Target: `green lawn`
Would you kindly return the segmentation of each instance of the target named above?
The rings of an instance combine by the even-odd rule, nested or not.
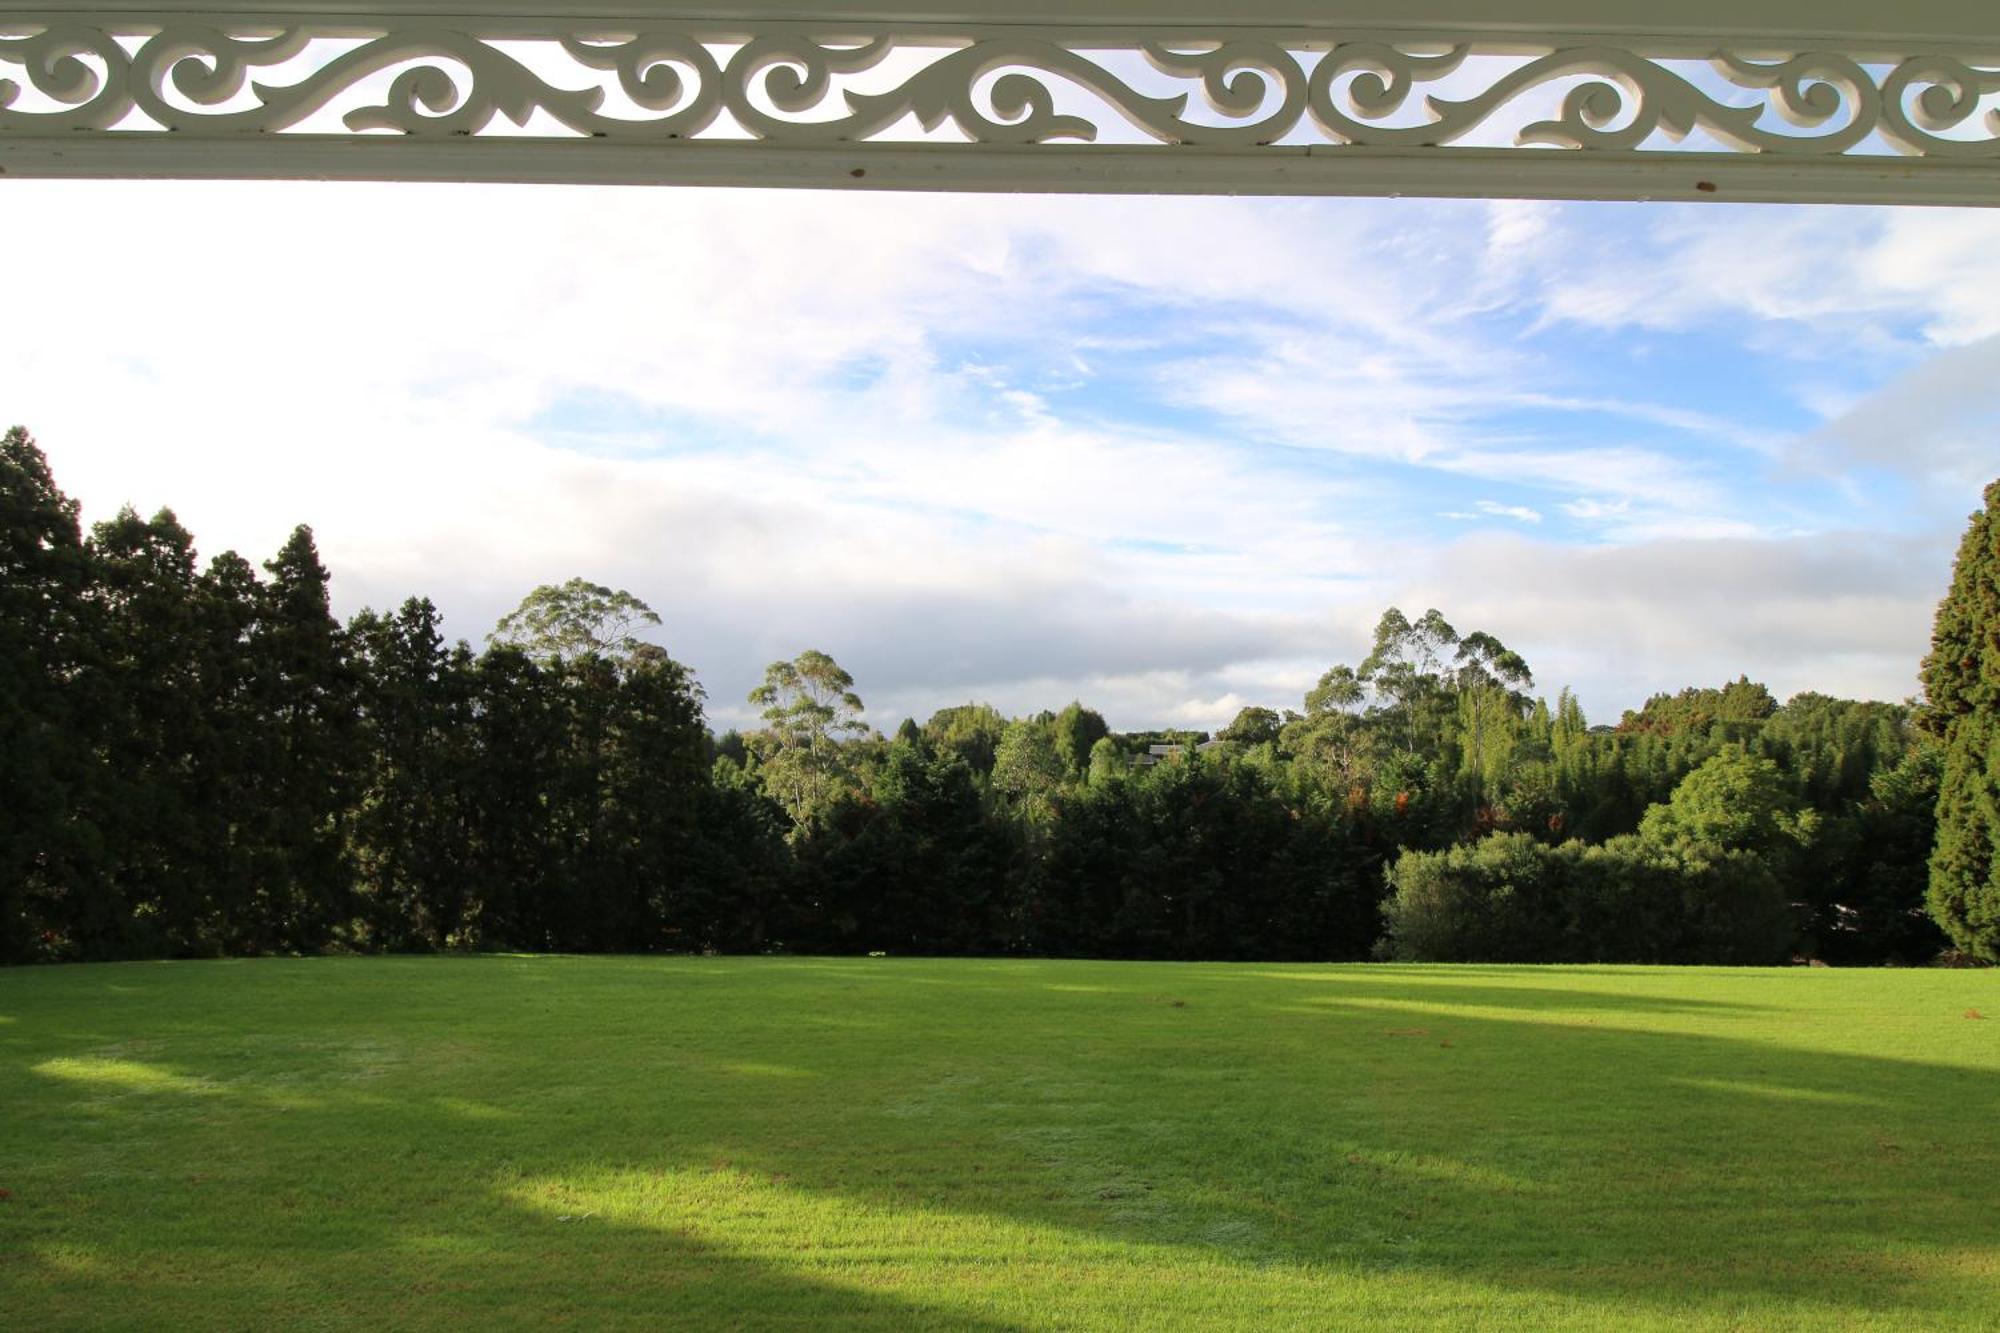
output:
[[[1059,1329],[1332,1327],[1360,1322],[1457,1327],[2000,1328],[2000,972],[1115,964],[896,960],[448,958],[103,965],[0,971],[0,1320],[6,1328],[572,1325],[645,1327]]]

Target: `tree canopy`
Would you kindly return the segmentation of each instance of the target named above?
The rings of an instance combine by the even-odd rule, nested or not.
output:
[[[634,594],[574,577],[559,585],[540,585],[527,594],[515,609],[502,617],[488,637],[489,644],[517,646],[531,656],[546,661],[592,655],[619,660],[629,659],[644,646],[636,631],[660,626],[662,619]]]
[[[849,674],[824,652],[810,648],[793,659],[769,664],[764,681],[749,693],[748,702],[761,707],[766,728],[752,738],[766,784],[800,829],[831,806],[851,772],[845,743],[867,735],[869,729],[861,716],[865,707]]]

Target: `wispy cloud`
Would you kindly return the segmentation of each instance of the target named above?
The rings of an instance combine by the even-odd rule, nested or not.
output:
[[[1965,489],[1990,460],[2000,233],[1987,215],[1368,201],[1038,199],[504,188],[12,183],[0,237],[34,262],[9,275],[13,336],[0,349],[0,411],[33,426],[92,515],[172,503],[208,547],[268,553],[297,520],[316,524],[344,611],[424,591],[474,640],[531,585],[582,573],[633,588],[663,612],[667,647],[698,667],[725,723],[767,660],[816,644],[851,666],[880,721],[977,696],[1018,710],[1090,698],[1122,725],[1223,721],[1246,701],[1291,704],[1329,662],[1358,658],[1382,605],[1437,605],[1527,651],[1547,684],[1578,683],[1601,713],[1649,690],[1761,669],[1779,683],[1904,694]],[[148,288],[142,256],[166,255],[199,286]],[[332,276],[302,276],[299,255],[340,257]],[[1875,552],[1862,567],[1835,554],[1851,541]]]

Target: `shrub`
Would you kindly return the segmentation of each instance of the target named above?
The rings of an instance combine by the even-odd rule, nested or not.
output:
[[[1550,848],[1524,833],[1505,833],[1437,852],[1405,851],[1388,874],[1391,896],[1384,908],[1386,927],[1383,952],[1399,960],[1451,962],[1530,962],[1559,960],[1565,931],[1569,873],[1578,858],[1579,843]]]
[[[1574,841],[1550,847],[1525,834],[1507,833],[1439,852],[1406,852],[1390,870],[1391,897],[1385,908],[1387,931],[1380,952],[1403,961],[1766,964],[1785,960],[1793,935],[1789,906],[1778,881],[1762,858],[1736,849],[1691,857],[1631,835],[1592,848]]]

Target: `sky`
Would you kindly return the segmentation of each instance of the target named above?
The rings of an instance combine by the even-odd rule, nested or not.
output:
[[[1909,697],[1960,533],[2000,466],[2000,211],[1479,201],[1061,197],[312,183],[8,182],[0,192],[7,337],[0,341],[0,418],[30,427],[88,520],[171,506],[208,556],[229,548],[266,560],[297,522],[313,525],[341,616],[425,594],[475,646],[529,588],[578,576],[634,592],[663,617],[654,638],[699,674],[717,728],[753,720],[744,698],[769,662],[818,647],[848,667],[877,727],[977,699],[1016,715],[1081,699],[1122,729],[1222,726],[1245,704],[1292,708],[1328,665],[1359,661],[1386,606],[1493,633],[1528,659],[1543,694],[1571,686],[1596,722],[1655,693],[1751,675],[1777,692]]]

